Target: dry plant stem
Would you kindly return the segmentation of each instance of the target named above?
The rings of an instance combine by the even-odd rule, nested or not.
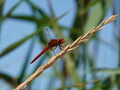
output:
[[[104,25],[109,23],[113,21],[117,18],[118,15],[113,15],[109,18],[104,19],[102,23],[95,28],[93,28],[89,31],[83,36],[78,37],[78,39],[76,39],[73,43],[68,45],[58,54],[57,54],[50,59],[46,64],[44,64],[37,69],[34,74],[33,74],[29,77],[15,89],[13,90],[19,90],[26,85],[28,85],[32,80],[36,78],[46,69],[52,66],[56,60],[58,60],[63,57],[66,53],[77,48],[79,45],[81,43],[87,40],[90,36],[92,34],[104,28],[99,28],[102,27]]]

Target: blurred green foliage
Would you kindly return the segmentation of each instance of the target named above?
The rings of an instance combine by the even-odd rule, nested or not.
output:
[[[3,21],[8,18],[26,21],[30,21],[35,23],[36,26],[36,30],[31,34],[14,43],[10,45],[4,50],[0,53],[0,57],[2,57],[9,53],[18,47],[29,39],[33,38],[35,36],[39,37],[41,46],[46,43],[43,37],[42,36],[42,29],[45,27],[49,26],[53,31],[56,36],[65,38],[66,40],[70,40],[72,41],[79,37],[80,35],[84,35],[87,31],[93,27],[97,26],[105,17],[106,14],[108,10],[114,3],[114,1],[110,0],[73,0],[76,4],[75,9],[76,7],[75,19],[71,28],[64,26],[59,25],[57,22],[59,20],[68,14],[69,14],[72,9],[68,11],[67,11],[57,18],[55,18],[54,11],[50,2],[49,0],[48,4],[49,2],[49,7],[51,14],[50,16],[45,13],[42,9],[33,3],[29,0],[21,0],[17,3],[8,11],[6,15],[3,15],[3,9],[5,2],[6,1],[2,0],[0,2],[0,35],[2,30],[1,31],[2,23]],[[95,58],[92,58],[89,56],[87,48],[90,42],[94,40],[97,43],[103,41],[98,40],[98,36],[96,32],[91,38],[88,42],[81,44],[79,48],[75,50],[75,54],[73,53],[66,54],[62,61],[63,63],[60,69],[56,66],[58,66],[56,62],[52,67],[53,67],[53,77],[57,78],[53,78],[49,75],[50,80],[48,81],[49,85],[44,88],[50,89],[52,85],[52,90],[53,90],[53,86],[55,90],[63,90],[67,88],[66,90],[72,90],[72,88],[77,88],[74,90],[81,90],[79,89],[86,90],[112,90],[115,86],[117,87],[118,85],[119,90],[120,90],[120,82],[117,80],[120,80],[119,78],[120,72],[119,73],[120,68],[112,69],[97,69],[95,66]],[[29,76],[26,72],[28,68],[29,59],[34,46],[34,40],[30,43],[29,50],[27,53],[24,64],[21,67],[21,71],[19,72],[19,76],[16,78],[7,74],[0,72],[0,78],[4,80],[11,88],[11,89],[16,87],[17,86],[26,79],[25,75]],[[26,2],[30,7],[30,8],[33,13],[33,15],[15,15],[12,14],[13,12],[22,2]],[[99,72],[108,74],[107,77],[106,77],[99,81],[94,83],[91,83],[91,87],[87,87],[87,86],[82,83],[90,82],[87,79],[87,74],[89,73],[91,80],[94,80],[98,79],[97,73],[99,73]],[[32,72],[33,73],[42,63],[45,59],[49,57],[49,56],[48,52],[41,60],[38,60],[38,65],[36,65]],[[61,84],[60,88],[55,88],[54,85],[56,82],[60,82]],[[69,37],[66,36],[61,32],[66,31],[70,33]],[[80,74],[79,70],[81,66],[82,68],[80,69],[84,72],[80,75],[79,72]],[[39,13],[39,18],[37,18],[38,16],[34,14]],[[98,53],[100,49],[95,48]],[[29,86],[31,87],[34,82]],[[89,68],[89,71],[87,71],[87,68]],[[80,84],[77,86],[76,84]],[[80,86],[78,86],[81,85],[82,84],[84,85]],[[74,85],[76,86],[71,86]]]

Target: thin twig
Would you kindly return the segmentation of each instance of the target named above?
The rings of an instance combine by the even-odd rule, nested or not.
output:
[[[51,58],[49,60],[46,64],[44,64],[38,68],[35,72],[35,73],[30,76],[22,83],[17,87],[15,87],[17,88],[13,90],[19,90],[26,85],[28,85],[32,80],[36,78],[40,75],[41,75],[42,72],[46,69],[52,66],[56,60],[58,60],[63,57],[66,53],[77,48],[79,44],[87,40],[90,36],[92,34],[104,28],[101,28],[102,26],[109,23],[114,21],[117,17],[119,15],[113,15],[109,18],[104,19],[102,23],[100,24],[95,28],[93,28],[89,31],[83,36],[78,37],[78,39],[76,39],[73,43],[66,46],[62,51]]]

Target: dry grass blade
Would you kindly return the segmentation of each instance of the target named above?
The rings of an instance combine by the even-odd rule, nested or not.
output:
[[[117,18],[118,15],[113,15],[109,18],[104,19],[102,23],[95,28],[93,28],[83,36],[81,36],[77,39],[71,44],[67,45],[61,52],[51,58],[50,59],[46,64],[44,64],[37,69],[36,72],[29,77],[15,89],[13,90],[19,90],[26,85],[28,85],[32,80],[36,78],[46,69],[52,66],[56,60],[58,60],[63,57],[66,53],[77,48],[79,44],[87,40],[90,36],[92,34],[104,28],[99,28],[102,27],[104,25],[109,23],[113,21]]]
[[[96,79],[92,81],[80,84],[70,85],[72,86],[67,86],[59,88],[52,88],[51,90],[53,89],[54,90],[54,89],[57,90],[69,89],[75,87],[79,88],[80,90],[86,85],[99,82],[100,81],[104,79],[102,78],[100,79]]]
[[[70,46],[70,48],[74,47],[75,44],[79,41],[81,41],[79,40],[83,37],[81,36],[73,42]]]
[[[117,18],[118,15],[113,15],[105,21],[104,25],[109,23],[113,21]]]

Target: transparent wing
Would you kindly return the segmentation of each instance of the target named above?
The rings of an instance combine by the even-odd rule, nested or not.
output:
[[[43,29],[43,34],[45,35],[43,35],[46,42],[48,45],[48,41],[49,43],[52,38],[53,40],[52,35],[51,37],[49,30],[48,32],[48,28],[44,28],[46,29]]]

